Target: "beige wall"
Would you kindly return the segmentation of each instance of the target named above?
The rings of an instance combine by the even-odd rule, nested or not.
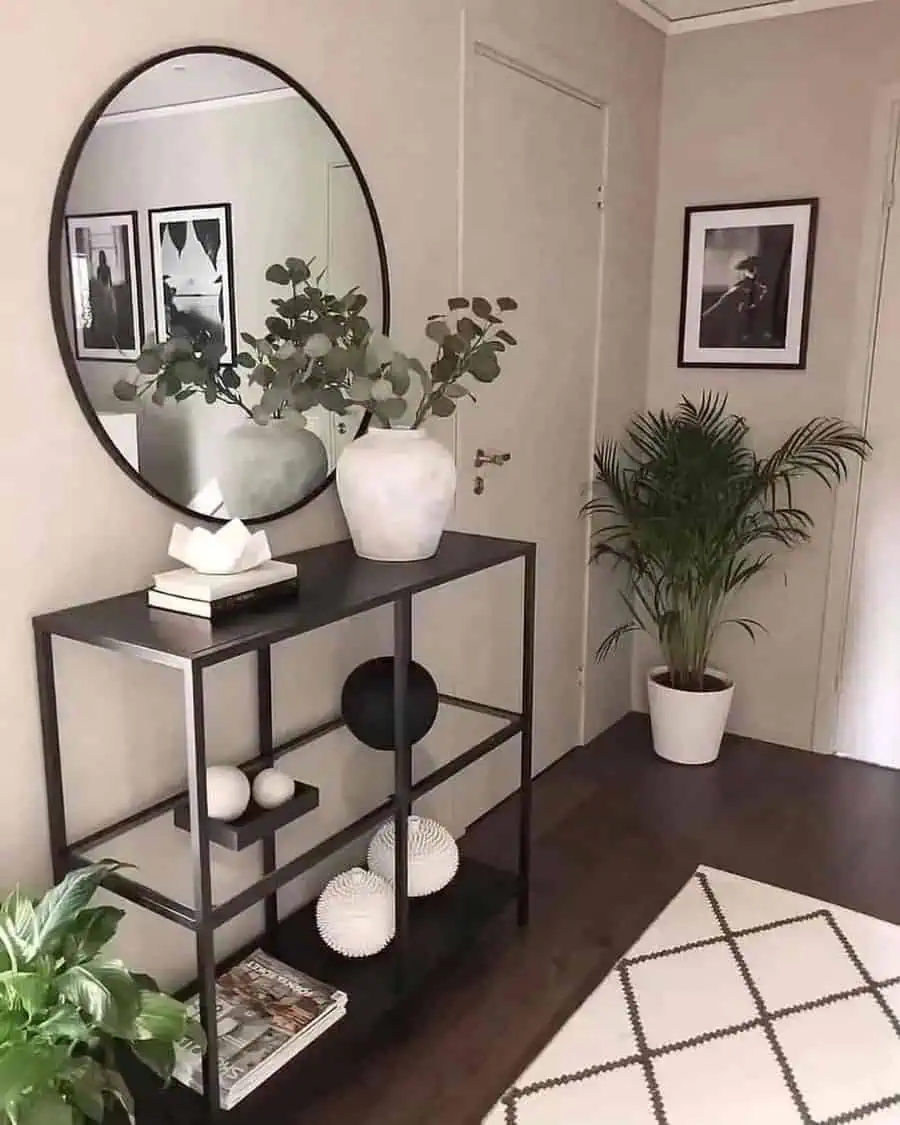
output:
[[[416,347],[421,320],[455,285],[460,0],[391,0],[340,7],[321,0],[271,0],[261,9],[242,0],[153,0],[127,5],[109,0],[7,1],[0,10],[0,101],[6,161],[0,184],[0,239],[7,267],[0,282],[0,337],[4,342],[5,383],[0,501],[5,530],[0,606],[0,713],[3,717],[4,784],[0,793],[0,886],[47,878],[47,850],[29,614],[135,587],[163,563],[172,514],[135,487],[108,458],[86,426],[67,384],[52,337],[46,289],[44,251],[52,193],[63,157],[84,112],[122,71],[158,50],[212,39],[256,52],[291,72],[325,104],[344,130],[369,179],[385,229],[394,287],[394,322],[400,346]],[[613,426],[639,401],[643,379],[663,43],[659,34],[611,0],[480,0],[470,6],[475,24],[495,21],[518,39],[553,55],[574,84],[605,92],[611,107],[602,415]],[[178,681],[168,672],[64,644],[60,652],[63,722],[75,828],[84,830],[170,787],[181,776]],[[333,709],[338,684],[349,666],[380,647],[384,618],[354,623],[288,644],[276,654],[278,728],[289,729]],[[386,782],[385,763],[330,746],[304,760],[304,769],[322,780],[328,807],[311,832],[370,803]],[[252,746],[252,669],[246,662],[215,672],[209,696],[215,758],[234,758]],[[169,978],[184,972],[190,948],[148,915],[132,911],[126,953]],[[280,552],[344,535],[333,491],[309,507],[271,529],[273,545]],[[626,706],[624,664],[604,682],[592,669],[596,715],[614,716]],[[423,608],[421,626],[435,636],[446,623],[434,604]],[[142,865],[163,857],[150,843],[135,846]],[[221,879],[240,881],[240,864],[221,864]],[[511,205],[528,185],[509,184]]]
[[[747,416],[762,447],[778,441],[787,430],[816,414],[836,414],[858,419],[856,324],[858,289],[870,178],[870,147],[881,89],[900,80],[900,5],[886,1],[672,37],[667,44],[650,359],[649,403],[656,406],[675,402],[681,394],[698,395],[704,388],[728,392],[731,405]],[[679,371],[676,364],[681,268],[683,208],[690,204],[771,199],[819,195],[821,207],[808,364],[806,373]],[[754,645],[742,634],[725,636],[714,655],[738,679],[731,726],[740,732],[800,747],[811,746],[829,564],[833,503],[825,496],[812,496],[817,522],[815,543],[794,553],[785,567],[774,567],[740,607],[771,630]],[[635,703],[644,705],[642,674],[650,657],[645,646],[637,646]]]

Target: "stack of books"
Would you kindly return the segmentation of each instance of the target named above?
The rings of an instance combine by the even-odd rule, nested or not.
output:
[[[203,574],[186,567],[160,573],[154,576],[154,585],[147,590],[148,606],[205,618],[214,621],[238,611],[270,605],[296,596],[298,569],[296,563],[274,560],[270,560],[242,573],[219,575]]]
[[[348,999],[345,993],[310,977],[257,949],[216,981],[220,1092],[223,1109],[230,1110],[345,1015]],[[202,1052],[193,1044],[183,1042],[177,1045],[174,1075],[180,1082],[198,1092],[202,1092]],[[196,997],[188,1005],[196,1018],[199,1006]]]

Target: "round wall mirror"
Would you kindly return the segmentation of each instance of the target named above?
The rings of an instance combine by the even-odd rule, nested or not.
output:
[[[151,493],[186,514],[215,521],[238,518],[251,523],[286,514],[311,500],[331,482],[340,450],[364,430],[369,417],[338,390],[353,374],[335,366],[361,346],[369,330],[389,331],[389,283],[383,238],[370,192],[354,155],[326,111],[286,73],[242,51],[197,46],[160,55],[125,75],[90,112],[68,152],[54,203],[49,250],[50,292],[56,334],[71,385],[93,430],[117,463]]]

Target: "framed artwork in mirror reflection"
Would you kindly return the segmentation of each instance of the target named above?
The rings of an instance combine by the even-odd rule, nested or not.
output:
[[[805,199],[758,203],[687,208],[685,222],[682,303],[678,361],[680,367],[806,369],[818,199]]]
[[[152,279],[154,300],[155,333],[158,340],[165,340],[175,333],[189,336],[193,341],[219,343],[223,349],[221,360],[224,365],[234,363],[236,355],[231,208],[228,202],[193,206],[149,210]]]
[[[137,212],[128,211],[119,213],[98,213],[66,216],[67,251],[71,310],[76,357],[80,360],[135,361],[139,355],[143,334],[141,283]]]

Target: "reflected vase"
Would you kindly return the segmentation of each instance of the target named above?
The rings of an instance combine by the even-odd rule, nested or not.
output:
[[[319,437],[309,429],[300,428],[291,421],[275,419],[263,426],[247,419],[224,435],[221,445],[217,478],[228,514],[233,518],[252,518],[275,514],[295,505],[326,481],[329,469],[326,449]]]
[[[385,562],[404,562],[431,558],[436,552],[453,504],[456,482],[456,468],[451,452],[421,429],[372,429],[346,447],[338,460],[336,472],[337,489],[356,553],[362,558]]]

